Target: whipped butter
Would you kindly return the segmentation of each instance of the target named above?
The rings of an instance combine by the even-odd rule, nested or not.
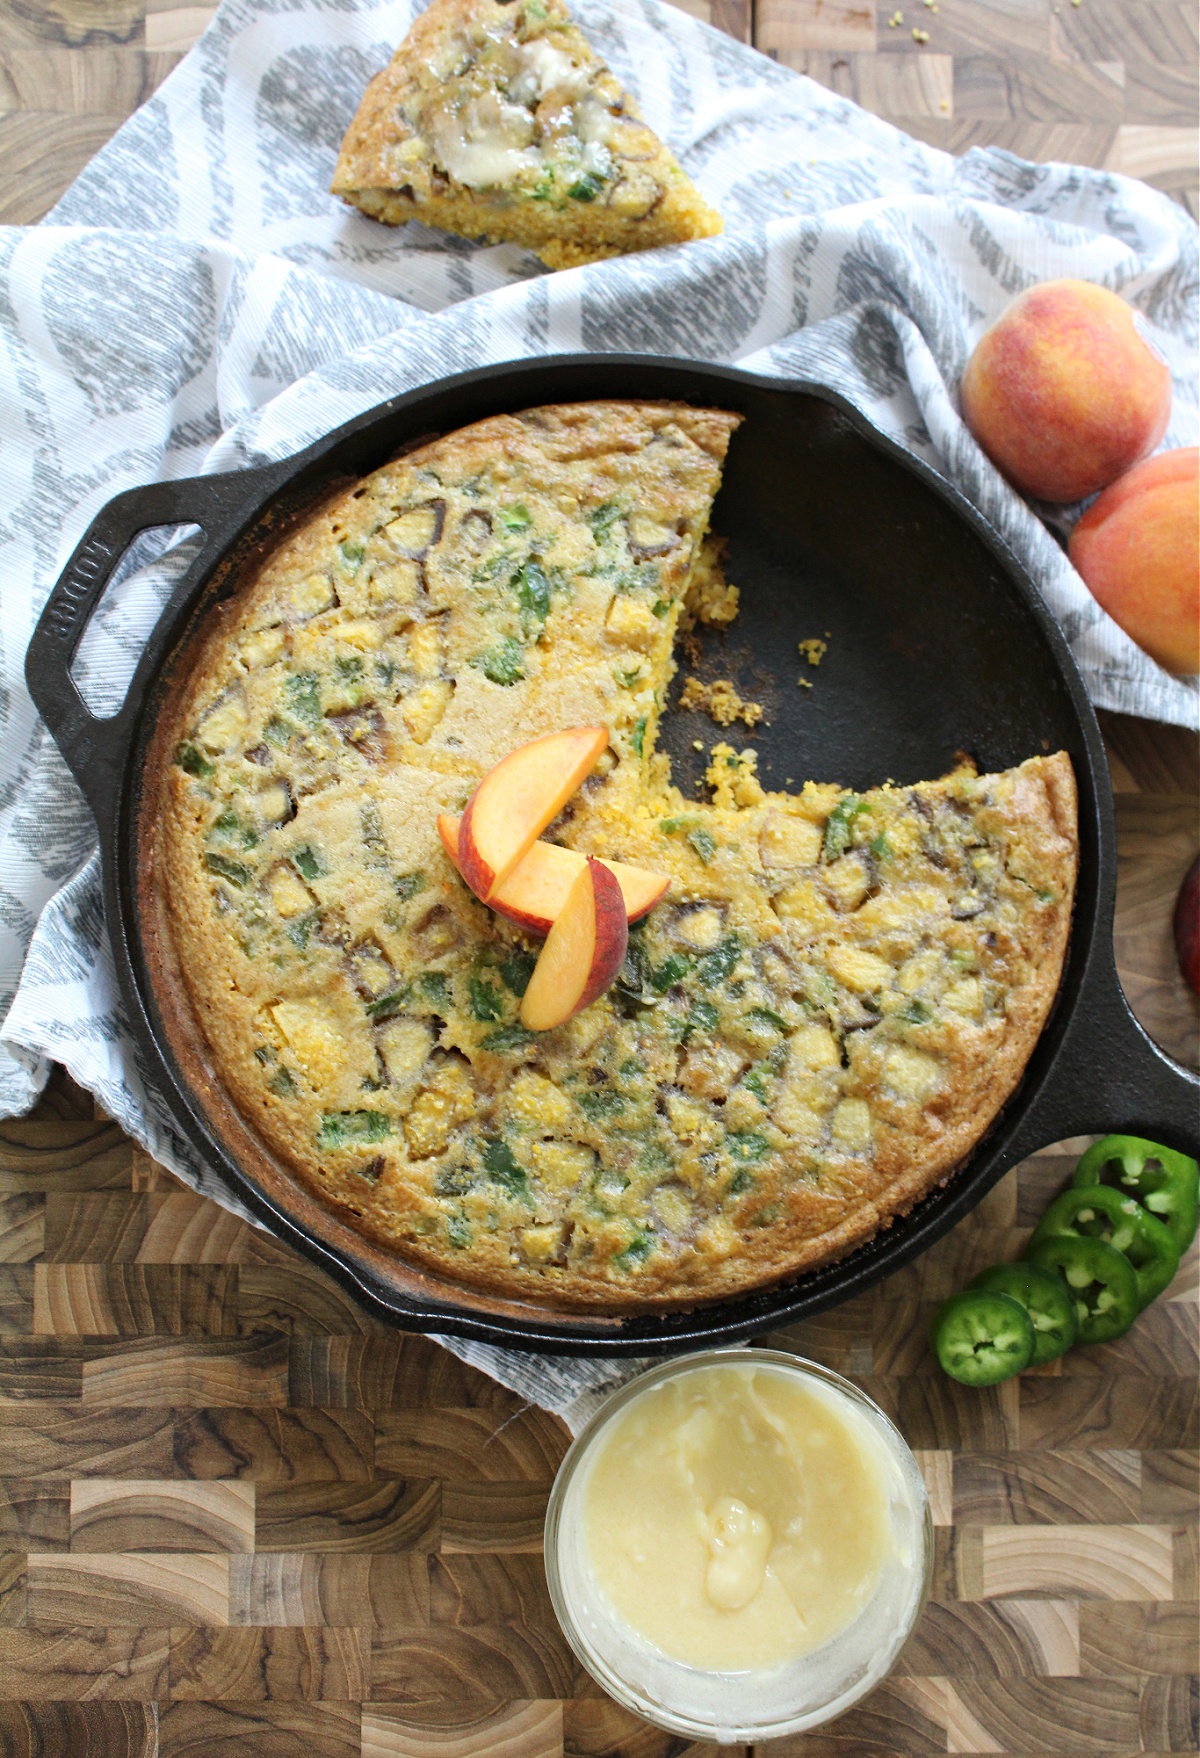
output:
[[[725,1740],[764,1738],[817,1725],[847,1708],[885,1675],[914,1625],[927,1591],[931,1544],[928,1502],[915,1460],[894,1428],[862,1393],[824,1368],[771,1350],[714,1351],[656,1368],[614,1396],[575,1443],[556,1480],[547,1520],[546,1565],[554,1604],[567,1637],[595,1678],[619,1700],[665,1729]]]
[[[874,1591],[884,1562],[894,1549],[878,1441],[855,1413],[806,1383],[747,1365],[730,1363],[654,1386],[619,1414],[598,1450],[584,1499],[583,1521],[595,1579],[624,1621],[664,1652],[695,1667],[732,1669],[773,1666],[813,1650],[849,1624]]]

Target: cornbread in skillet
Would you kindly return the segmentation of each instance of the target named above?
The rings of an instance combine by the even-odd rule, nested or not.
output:
[[[265,1142],[345,1220],[414,1261],[491,1291],[578,1308],[625,1309],[692,1302],[762,1285],[845,1253],[942,1180],[980,1139],[1016,1085],[1057,992],[1070,923],[1077,850],[1074,776],[1064,753],[981,777],[965,766],[941,780],[856,793],[811,782],[794,796],[762,790],[752,752],[714,747],[708,802],[684,799],[654,745],[678,620],[728,605],[705,526],[736,416],[671,404],[593,403],[498,417],[427,444],[332,498],[279,545],[217,613],[175,707],[159,856],[178,958],[220,1078]],[[461,811],[480,777],[522,742],[563,727],[604,723],[611,748],[548,836],[576,849],[670,874],[671,892],[631,933],[627,965],[609,992],[562,1028],[531,1036],[516,1014],[539,945],[473,898],[440,848],[436,814]]]
[[[511,241],[533,250],[553,269],[714,235],[722,230],[721,218],[704,202],[667,148],[641,120],[636,104],[595,54],[560,0],[435,0],[416,21],[388,66],[371,81],[343,142],[331,189],[372,217],[396,225],[415,219],[466,238]]]

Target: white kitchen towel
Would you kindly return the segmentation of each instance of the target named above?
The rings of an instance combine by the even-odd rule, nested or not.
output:
[[[471,245],[414,225],[394,232],[342,207],[327,192],[339,142],[364,87],[412,22],[413,0],[225,0],[199,45],[92,162],[41,226],[0,232],[0,1017],[0,1115],[28,1109],[56,1058],[139,1140],[198,1191],[238,1207],[180,1139],[144,1077],[123,1019],[106,944],[91,816],[32,706],[22,678],[25,647],[52,583],[91,518],[110,496],[134,484],[280,459],[383,398],[480,363],[551,352],[620,350],[691,356],[836,385],[882,428],[957,483],[999,530],[1047,596],[1099,705],[1183,724],[1196,724],[1198,688],[1162,673],[1094,604],[1060,547],[1075,511],[1033,510],[1005,485],[961,425],[955,388],[974,342],[1017,290],[1067,274],[1109,285],[1138,307],[1175,380],[1168,447],[1197,442],[1196,227],[1168,197],[1114,174],[976,150],[956,161],[657,0],[578,0],[581,26],[727,221],[721,238],[550,275],[517,247]],[[190,552],[184,532],[142,537],[90,628],[76,670],[90,706],[110,712],[120,701],[142,640]],[[624,1370],[457,1346],[508,1384],[577,1421],[594,1390]]]

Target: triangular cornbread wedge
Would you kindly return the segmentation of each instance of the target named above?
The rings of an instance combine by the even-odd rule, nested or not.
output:
[[[533,250],[552,269],[715,235],[723,229],[720,216],[705,203],[667,148],[640,119],[636,104],[588,44],[561,0],[435,0],[414,24],[388,66],[371,81],[343,141],[331,190],[372,217],[397,226],[414,219],[467,238],[514,242]]]
[[[280,539],[212,618],[162,727],[158,774],[146,782],[163,842],[155,876],[169,902],[173,943],[219,1086],[274,1153],[345,1222],[412,1262],[502,1295],[610,1311],[688,1304],[761,1286],[843,1255],[944,1180],[980,1140],[1016,1087],[1059,989],[1079,849],[1072,763],[1061,751],[988,776],[965,766],[940,780],[854,792],[828,783],[769,793],[757,780],[754,752],[714,747],[707,800],[685,797],[654,744],[682,617],[732,609],[704,542],[735,414],[675,404],[597,401],[500,415],[439,438],[338,491]],[[630,930],[627,965],[609,991],[565,1025],[537,1034],[522,1027],[518,1007],[540,943],[476,900],[451,864],[437,833],[438,813],[461,813],[478,780],[518,746],[545,733],[603,723],[610,748],[547,834],[575,852],[630,863],[671,878],[670,893]]]

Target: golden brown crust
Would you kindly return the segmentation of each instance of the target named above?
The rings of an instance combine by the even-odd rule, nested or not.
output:
[[[568,1310],[617,1312],[686,1305],[760,1287],[841,1255],[904,1212],[962,1163],[1014,1090],[1055,999],[1069,933],[1077,856],[1075,778],[1063,752],[982,778],[966,767],[939,781],[863,794],[809,785],[797,797],[763,792],[748,754],[714,749],[711,805],[682,799],[651,750],[675,626],[700,554],[733,416],[671,404],[588,404],[501,416],[428,445],[332,499],[289,535],[210,621],[164,728],[158,862],[174,940],[213,1068],[260,1139],[344,1221],[412,1264],[486,1292]],[[568,1026],[530,1041],[515,1024],[520,979],[536,947],[469,895],[441,851],[434,818],[462,806],[476,779],[511,748],[544,730],[602,720],[611,728],[610,758],[557,827],[567,845],[667,872],[673,890],[639,930],[622,983]]]

